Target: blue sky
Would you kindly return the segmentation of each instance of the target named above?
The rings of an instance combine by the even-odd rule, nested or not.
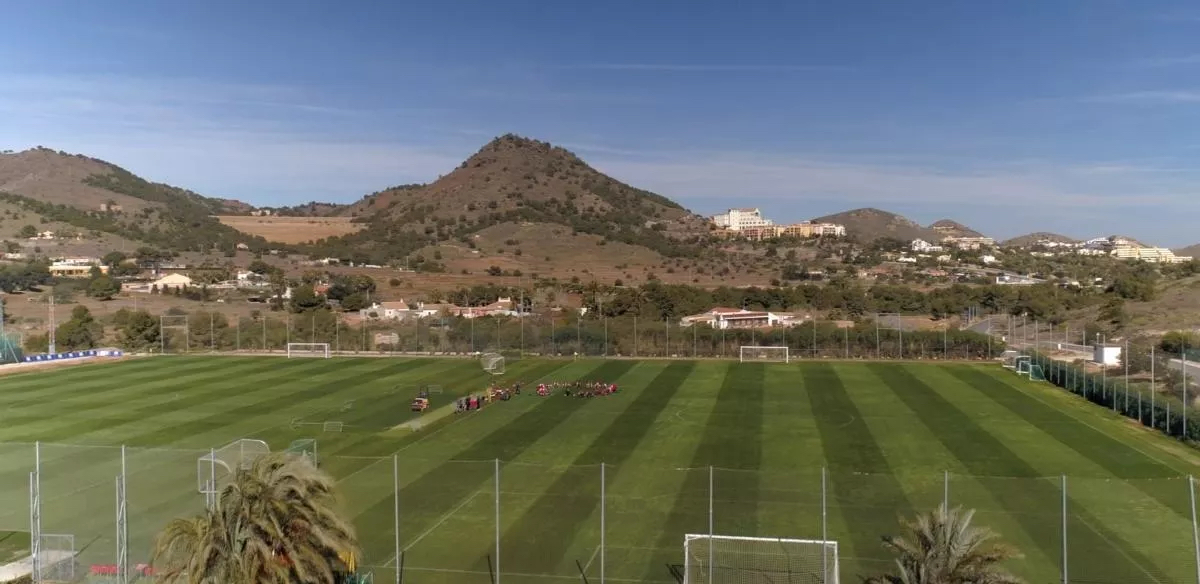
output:
[[[559,2],[392,2],[43,0],[6,6],[0,25],[0,149],[41,145],[105,158],[152,179],[263,205],[320,200],[347,201],[392,184],[435,180],[494,136],[511,131],[569,147],[598,168],[624,181],[668,195],[697,212],[712,213],[730,206],[758,206],[778,221],[792,221],[867,205],[899,212],[924,223],[949,216],[1000,238],[1043,229],[1081,237],[1117,233],[1175,247],[1200,240],[1200,4],[1101,0],[755,2],[655,1]]]

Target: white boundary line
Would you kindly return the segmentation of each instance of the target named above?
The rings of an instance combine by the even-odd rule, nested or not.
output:
[[[592,564],[598,555],[601,546],[597,545],[588,561],[585,565],[582,572],[586,575],[588,572]]]
[[[455,513],[473,501],[481,492],[477,491],[470,496],[461,501],[455,508],[445,514],[432,526],[422,533],[400,551],[406,552],[451,518]]]
[[[487,576],[494,575],[490,572],[484,571],[442,568],[432,568],[410,567],[406,566],[404,570],[450,574]],[[568,580],[574,582],[579,580],[579,575],[541,574],[510,572],[501,572],[501,576],[511,576],[526,579],[536,578],[558,580]],[[606,581],[633,583],[656,582],[675,582],[675,579],[652,580],[621,578],[606,576]]]

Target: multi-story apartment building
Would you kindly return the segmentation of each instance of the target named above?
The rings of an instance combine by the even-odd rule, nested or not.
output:
[[[1192,257],[1176,256],[1170,249],[1154,247],[1141,247],[1133,245],[1116,245],[1111,253],[1112,256],[1118,259],[1138,260],[1153,263],[1183,263],[1192,261]]]
[[[988,237],[947,237],[942,240],[943,245],[954,247],[963,250],[978,250],[984,248],[995,247],[995,239]]]
[[[725,213],[716,215],[711,218],[712,222],[719,227],[733,231],[741,231],[746,229],[768,227],[774,225],[772,221],[763,217],[759,208],[731,208]]]

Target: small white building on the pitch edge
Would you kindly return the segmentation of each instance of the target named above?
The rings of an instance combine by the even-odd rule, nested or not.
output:
[[[1093,362],[1099,364],[1106,366],[1116,366],[1121,364],[1122,346],[1118,345],[1096,345],[1094,348]]]

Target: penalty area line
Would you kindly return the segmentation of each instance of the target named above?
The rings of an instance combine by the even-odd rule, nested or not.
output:
[[[420,534],[417,538],[412,541],[401,550],[405,552],[412,548],[451,518],[456,513],[468,504],[472,502],[481,492],[477,491],[470,496],[461,501],[455,508],[445,514],[433,525]]]

